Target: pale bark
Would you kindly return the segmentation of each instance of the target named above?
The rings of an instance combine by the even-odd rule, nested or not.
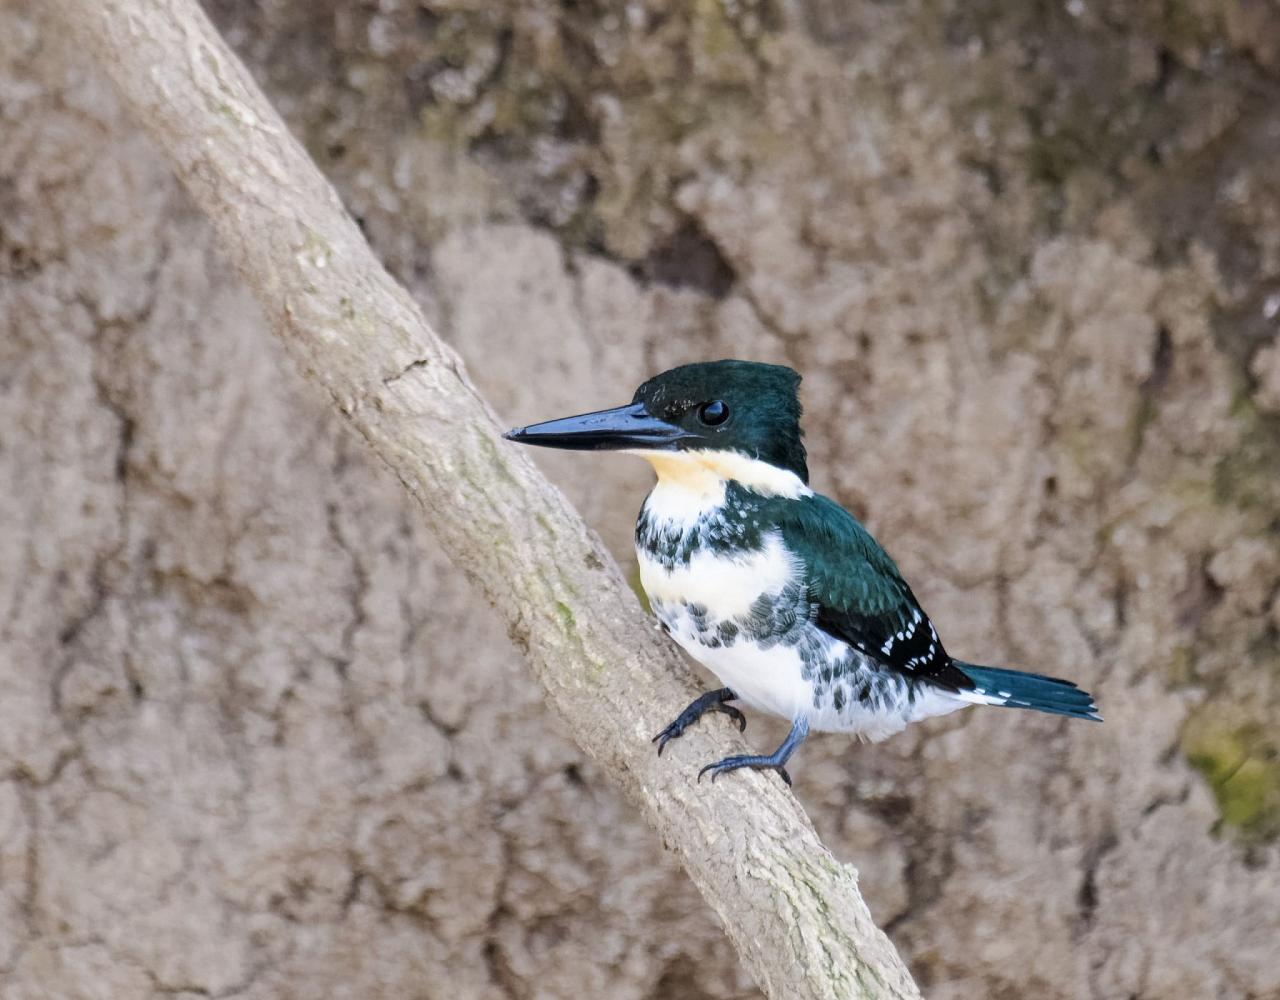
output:
[[[383,269],[332,189],[194,2],[177,0],[54,0],[50,5],[114,81],[123,99],[168,156],[304,373],[324,386],[339,408],[411,492],[456,564],[505,618],[510,634],[579,744],[643,811],[720,917],[752,975],[773,998],[913,997],[919,994],[889,940],[875,926],[858,891],[856,873],[825,850],[797,802],[772,775],[740,773],[715,785],[695,783],[695,767],[658,759],[648,739],[695,693],[688,670],[643,616],[615,564],[558,491],[543,478],[520,448],[503,443],[494,413],[477,394],[453,351],[436,338],[413,299]],[[685,735],[695,751],[686,760],[709,760],[736,750],[719,728]]]

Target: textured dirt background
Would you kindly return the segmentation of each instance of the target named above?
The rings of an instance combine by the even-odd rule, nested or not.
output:
[[[216,0],[208,8],[341,191],[390,267],[427,306],[491,400],[514,423],[623,401],[641,377],[678,361],[732,355],[787,362],[803,371],[814,476],[886,541],[957,655],[1067,674],[1098,693],[1104,727],[991,711],[938,720],[874,748],[827,736],[805,746],[797,790],[833,851],[859,865],[867,898],[931,997],[1280,998],[1280,169],[1280,9],[1265,0],[1046,4],[724,0],[622,3]],[[0,3],[0,995],[17,998],[228,997],[738,998],[755,996],[709,913],[640,822],[555,728],[493,616],[465,590],[392,482],[289,366],[163,163],[31,0]],[[649,475],[623,458],[547,457],[546,465],[627,566],[631,522]],[[770,747],[780,729],[756,718],[748,735]],[[673,747],[670,765],[692,777],[696,763]]]

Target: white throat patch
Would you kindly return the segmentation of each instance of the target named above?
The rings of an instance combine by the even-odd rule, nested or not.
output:
[[[704,512],[722,506],[728,481],[734,481],[765,497],[782,497],[793,499],[813,494],[795,473],[735,452],[695,449],[673,452],[631,448],[628,453],[644,458],[653,466],[658,477],[658,483],[649,498],[647,509],[652,517],[680,522],[694,520]]]

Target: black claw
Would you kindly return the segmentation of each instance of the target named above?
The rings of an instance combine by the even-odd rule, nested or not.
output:
[[[651,742],[658,742],[657,753],[660,757],[666,745],[670,740],[679,736],[682,734],[682,729],[675,729],[675,723],[673,723],[652,738]]]
[[[745,731],[747,717],[736,707],[725,702],[735,697],[732,691],[726,688],[704,694],[688,706],[674,721],[653,737],[651,741],[658,744],[658,753],[660,757],[666,744],[671,740],[680,737],[688,727],[697,721],[707,712],[718,711],[728,715],[739,724],[740,732]]]
[[[740,733],[745,731],[747,723],[746,717],[737,707],[724,703],[720,703],[715,709],[729,716],[739,724]]]

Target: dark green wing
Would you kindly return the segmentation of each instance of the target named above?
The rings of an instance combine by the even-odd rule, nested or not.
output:
[[[974,683],[951,662],[931,623],[890,557],[854,517],[829,498],[816,495],[795,500],[776,501],[778,520],[785,544],[803,563],[809,599],[817,608],[816,625],[827,633],[846,642],[888,668],[951,690],[970,690]]]

